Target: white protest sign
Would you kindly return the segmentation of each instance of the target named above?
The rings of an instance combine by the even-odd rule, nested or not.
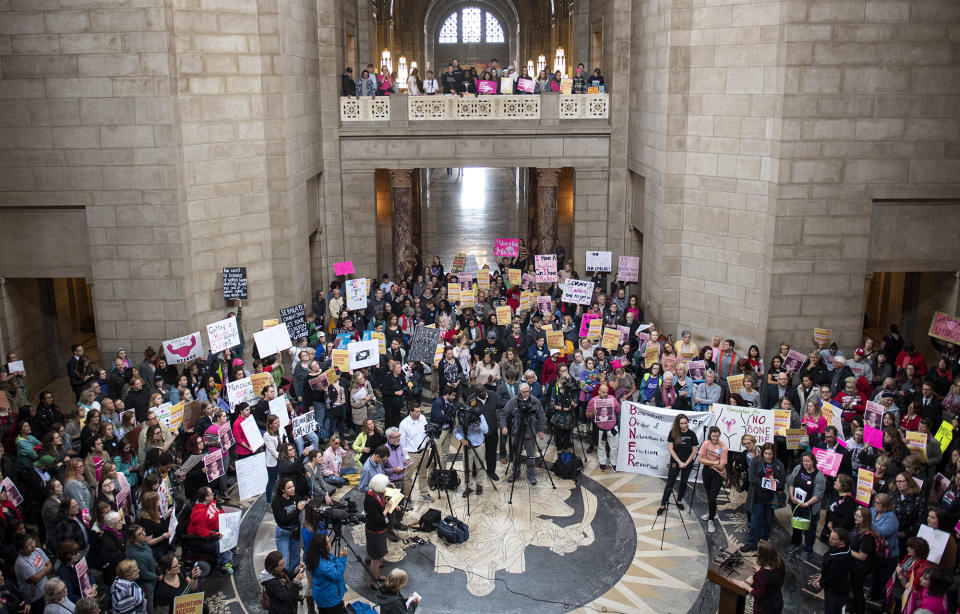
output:
[[[220,352],[225,349],[240,345],[239,331],[235,317],[231,317],[224,320],[218,321],[207,325],[207,329],[209,345],[212,352]]]
[[[349,369],[352,371],[361,368],[378,365],[380,360],[379,343],[377,340],[368,340],[370,341],[353,342],[348,345],[349,359]]]
[[[463,273],[468,274],[472,278],[476,278],[479,271],[479,268],[477,260],[474,254],[470,253],[472,254],[467,254],[464,265]]]
[[[176,532],[178,524],[177,514],[171,514],[170,519],[168,525],[168,531],[170,535],[169,540],[169,544],[172,545],[176,536]],[[198,458],[203,458],[199,455],[197,455]]]
[[[8,500],[16,506],[18,506],[22,503],[23,499],[19,491],[16,486],[9,477],[4,477],[0,485],[7,496]]]
[[[348,310],[362,310],[367,308],[367,298],[368,290],[367,279],[363,278],[359,279],[346,279],[346,297]]]
[[[619,256],[618,269],[617,277],[618,281],[631,282],[637,282],[639,278],[639,257],[625,256]]]
[[[223,512],[219,514],[219,530],[221,537],[219,544],[219,552],[225,552],[237,546],[239,537],[241,517],[241,511],[225,507]],[[229,509],[235,511],[225,511]]]
[[[255,342],[259,353],[261,357],[265,357],[274,355],[293,346],[286,325],[279,325],[279,324],[254,333]]]
[[[618,470],[663,478],[667,477],[667,470],[670,457],[667,440],[677,411],[625,401],[621,405],[617,466]],[[688,416],[689,428],[700,440],[703,425],[709,426],[713,424],[714,416],[709,412],[696,412],[684,411],[684,415]]]
[[[254,391],[251,377],[247,377],[243,379],[227,382],[226,386],[227,398],[231,408],[242,402],[249,403],[257,398],[257,396]]]
[[[298,438],[316,430],[316,424],[315,417],[312,411],[311,411],[304,414],[294,417],[292,422],[293,426],[293,434],[294,438]]]
[[[247,442],[247,446],[251,452],[255,452],[264,444],[264,440],[253,416],[252,415],[241,421],[241,429]]]
[[[608,251],[586,251],[585,270],[589,272],[597,271],[604,272],[610,272],[612,269],[612,252]]]
[[[279,418],[281,429],[285,428],[290,422],[289,416],[286,405],[286,397],[282,395],[269,401],[269,412]]]
[[[589,305],[593,296],[594,282],[587,280],[581,280],[570,278],[565,281],[561,302]]]
[[[717,404],[712,404],[711,411],[716,417],[716,426],[721,430],[721,441],[727,445],[730,451],[735,452],[743,451],[741,439],[744,434],[754,435],[758,447],[768,442],[774,443],[774,410],[769,410]]]
[[[266,489],[268,478],[265,461],[265,454],[261,453],[238,459],[236,463],[236,470],[238,493],[238,500],[244,500],[264,494]]]
[[[920,526],[917,537],[924,539],[929,546],[929,553],[926,559],[935,565],[939,565],[946,546],[950,538],[950,534],[941,530],[934,529],[925,524]]]
[[[7,364],[7,372],[12,373],[23,372],[25,375],[25,370],[24,363],[21,359],[17,361],[12,361]]]
[[[169,340],[163,342],[164,353],[168,364],[178,364],[190,361],[204,356],[205,353],[201,337],[201,333],[198,331],[189,335]]]

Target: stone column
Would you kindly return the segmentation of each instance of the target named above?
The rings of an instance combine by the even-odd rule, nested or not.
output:
[[[421,209],[422,177],[422,169],[416,169],[412,172],[411,201],[411,215],[413,235],[414,254],[420,257],[422,264],[424,258],[423,251],[422,232]]]
[[[392,238],[395,282],[401,280],[406,273],[412,269],[415,256],[412,208],[413,203],[412,184],[412,178],[413,170],[409,169],[390,170],[392,210]]]
[[[538,242],[537,253],[546,254],[554,253],[557,246],[557,209],[559,168],[537,168],[537,235]]]

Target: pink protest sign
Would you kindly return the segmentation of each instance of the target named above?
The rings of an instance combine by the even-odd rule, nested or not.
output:
[[[623,345],[629,341],[630,328],[627,326],[616,326],[620,334],[619,339],[619,345]]]
[[[497,238],[495,241],[495,255],[497,258],[506,257],[515,257],[519,256],[519,239],[501,238]]]
[[[825,474],[831,477],[836,477],[842,458],[840,454],[819,448],[814,448],[813,451],[817,461],[817,467]]]
[[[354,266],[352,261],[343,261],[345,262],[334,263],[334,271],[335,275],[346,275],[354,273]]]
[[[534,93],[535,89],[535,83],[533,79],[520,78],[517,83],[517,87],[519,91],[527,93]]]
[[[556,254],[536,254],[535,261],[536,283],[548,283],[558,281],[557,266],[557,258]]]
[[[865,406],[864,419],[864,442],[878,449],[882,449],[883,434],[882,433],[882,416],[884,412],[884,407],[878,403],[871,401],[867,401]]]
[[[960,344],[960,319],[948,315],[942,312],[935,312],[928,334],[939,339],[957,344]]]
[[[637,282],[639,274],[639,257],[623,256],[619,256],[617,278],[619,281],[632,282]]]
[[[806,355],[798,351],[791,349],[787,355],[783,362],[783,366],[787,371],[794,372],[798,372],[806,359]]]
[[[478,94],[497,94],[497,82],[495,81],[480,80],[478,84]]]
[[[548,296],[538,296],[537,299],[538,311],[543,314],[549,313],[552,308],[551,298]]]
[[[591,320],[600,318],[600,316],[596,314],[591,314],[587,313],[582,315],[580,328],[579,333],[579,337],[587,337],[589,334],[589,325]]]

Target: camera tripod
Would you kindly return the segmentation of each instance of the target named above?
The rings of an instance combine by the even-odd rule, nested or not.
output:
[[[332,533],[333,537],[330,550],[331,556],[338,556],[344,545],[352,553],[354,557],[374,583],[380,583],[378,578],[370,571],[369,566],[357,552],[349,541],[343,537],[342,528],[342,523],[328,523],[328,531]],[[315,539],[321,537],[315,535]]]
[[[466,498],[466,504],[467,516],[470,516],[470,500],[469,495],[470,481],[470,467],[469,458],[472,453],[475,460],[480,466],[495,491],[497,491],[496,485],[489,477],[486,466],[472,445],[465,447],[464,445],[467,435],[464,429],[463,438],[460,440],[459,445],[450,465],[452,471],[462,448],[464,454],[463,458],[464,466],[464,479]],[[477,480],[478,486],[482,482],[483,478]]]
[[[526,436],[528,432],[530,437],[541,461],[541,466],[546,470],[547,466],[543,451],[540,447],[529,421],[530,411],[529,407],[521,407],[518,396],[517,408],[518,422],[518,428],[511,443],[511,459],[507,471],[510,476],[507,480],[511,482],[510,496],[508,501],[511,505],[521,458],[523,454],[523,444],[526,440]],[[551,472],[547,469],[547,474],[553,488],[557,489],[552,477]],[[536,463],[534,458],[534,471]]]
[[[436,473],[437,479],[434,484],[434,488],[437,492],[437,499],[441,499],[441,490],[443,491],[447,501],[450,515],[455,515],[453,509],[449,493],[449,490],[441,489],[440,484],[443,466],[438,448],[436,442],[435,437],[427,433],[421,441],[418,447],[420,449],[424,449],[422,453],[411,483],[410,492],[405,494],[407,502],[412,501],[412,493],[417,484],[417,479],[419,475],[420,471],[424,469],[424,461],[426,458],[426,467],[432,467]],[[428,450],[424,448],[424,442],[428,442]]]
[[[690,537],[684,521],[674,489],[671,488],[666,504],[664,506],[664,511],[662,515],[664,519],[664,524],[661,536],[661,544],[660,549],[663,550],[663,546],[665,539],[665,533],[667,526],[667,520],[671,504],[669,496],[673,498],[673,505],[677,507],[677,515],[679,518],[683,527],[688,540]],[[651,530],[654,528],[660,515],[657,515],[654,519]]]
[[[576,445],[573,441],[573,432],[576,431],[580,445],[583,465],[586,466],[587,462],[587,454],[583,443],[584,435],[581,429],[583,425],[578,418],[574,414],[575,428],[571,430],[570,440],[570,447],[572,452],[576,455],[575,450]],[[558,429],[555,425],[551,425],[551,434],[544,449],[548,451],[551,444],[554,440]],[[579,478],[579,474],[574,474],[574,482],[577,483]],[[559,461],[560,450],[557,448],[557,462]],[[569,411],[575,411],[573,408]]]

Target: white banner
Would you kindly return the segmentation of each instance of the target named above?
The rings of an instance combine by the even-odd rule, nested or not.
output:
[[[358,279],[350,279],[346,280],[346,301],[348,310],[362,310],[367,308],[367,300],[368,290],[367,279],[362,278]]]
[[[742,435],[751,434],[756,438],[756,446],[762,446],[765,442],[774,442],[774,410],[770,410],[717,404],[712,404],[711,411],[716,417],[716,425],[721,429],[721,441],[726,444],[731,452],[740,452],[744,450],[741,441]]]
[[[589,305],[593,295],[594,285],[593,281],[568,278],[565,282],[561,299],[562,302]]]
[[[240,343],[239,332],[235,316],[224,320],[218,321],[207,325],[207,329],[209,345],[212,352],[220,352],[225,349],[239,345]]]
[[[265,459],[265,453],[262,452],[251,456],[240,458],[236,461],[236,470],[238,493],[238,499],[244,500],[261,495],[265,492],[268,480]]]
[[[260,356],[263,358],[273,355],[292,347],[292,344],[286,324],[280,323],[278,324],[254,333],[255,343]]]
[[[200,332],[198,331],[192,334],[169,340],[163,342],[164,353],[168,364],[178,364],[190,361],[204,356],[205,354]]]
[[[712,426],[714,418],[710,412],[679,411],[640,404],[624,400],[621,405],[617,467],[618,471],[624,471],[663,478],[667,478],[667,467],[670,457],[667,440],[675,417],[682,412],[688,419],[688,427],[702,443],[704,431],[703,426]]]

